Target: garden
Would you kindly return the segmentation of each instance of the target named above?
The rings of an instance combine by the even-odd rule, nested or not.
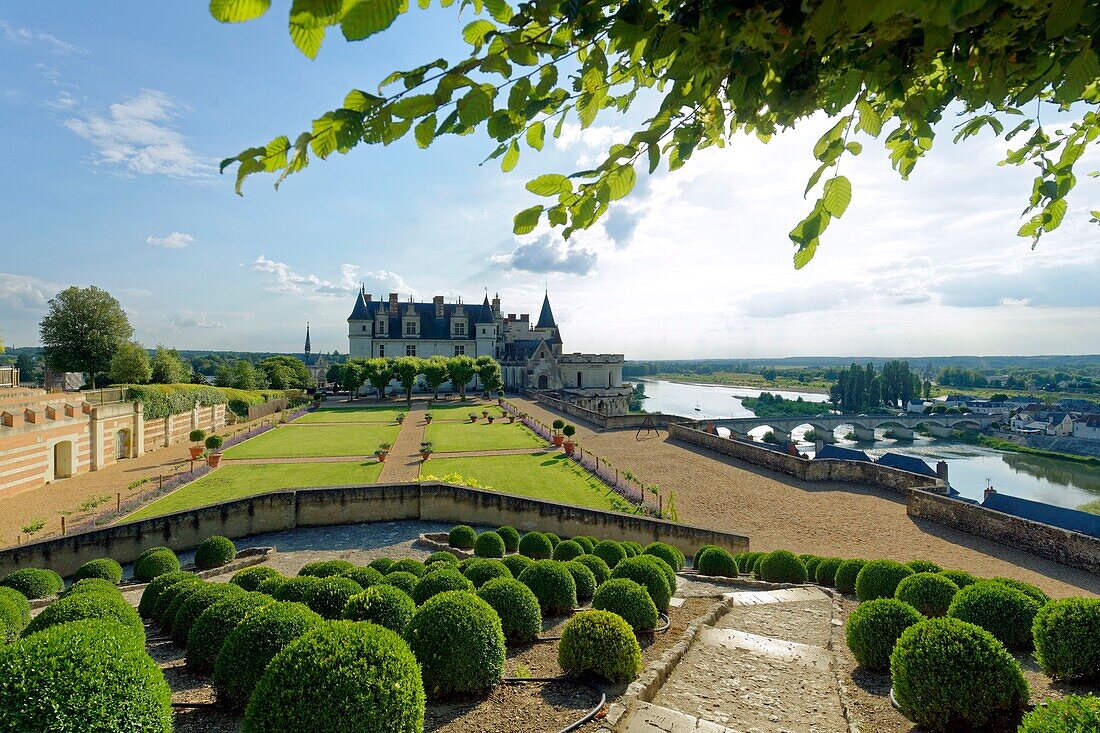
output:
[[[295,421],[259,435],[225,451],[224,456],[226,461],[242,459],[321,457],[365,456],[371,455],[379,443],[393,443],[399,431],[399,425],[373,424],[321,425],[299,424]]]
[[[443,422],[435,420],[425,427],[425,438],[432,442],[437,452],[464,452],[545,448],[545,442],[519,422],[511,424],[503,420],[496,420],[491,423],[481,419],[476,422],[469,420],[462,422]]]
[[[317,409],[299,418],[294,422],[301,424],[324,423],[394,423],[408,411],[404,406],[395,406],[391,403],[380,405],[365,405],[329,406],[323,403]]]

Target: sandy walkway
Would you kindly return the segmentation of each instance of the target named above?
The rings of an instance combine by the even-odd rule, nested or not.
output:
[[[426,421],[423,416],[427,411],[425,402],[413,402],[402,425],[380,474],[379,483],[415,482],[419,477],[420,466],[421,462],[419,448],[424,439]]]

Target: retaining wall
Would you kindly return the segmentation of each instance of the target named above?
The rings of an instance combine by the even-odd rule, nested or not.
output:
[[[534,401],[554,410],[582,419],[603,429],[611,430],[622,429],[636,429],[642,426],[648,418],[655,427],[665,428],[673,422],[693,422],[686,418],[676,415],[660,413],[631,413],[626,415],[608,416],[538,392],[529,392],[524,395]]]

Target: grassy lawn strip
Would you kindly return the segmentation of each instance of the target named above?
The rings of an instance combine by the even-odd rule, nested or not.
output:
[[[227,460],[251,458],[365,456],[372,455],[381,442],[393,443],[399,431],[398,425],[376,425],[316,426],[289,424],[264,433],[226,450],[224,455]]]
[[[477,423],[434,422],[425,427],[425,439],[432,442],[436,452],[448,452],[527,448],[537,449],[546,447],[546,443],[520,423],[510,424],[500,419],[492,424],[480,419]]]
[[[421,477],[434,476],[440,478],[455,472],[465,478],[474,479],[483,486],[505,493],[561,503],[604,510],[615,510],[612,498],[616,496],[611,490],[588,474],[562,454],[545,452],[536,454],[448,458],[433,458],[421,465]]]
[[[295,420],[295,424],[324,423],[391,423],[395,421],[398,414],[407,413],[404,403],[396,407],[393,403],[384,403],[380,405],[373,405],[366,403],[347,407],[322,407]]]
[[[277,464],[224,464],[213,472],[146,506],[123,520],[144,519],[183,510],[284,489],[355,484],[367,484],[376,482],[381,470],[381,464],[372,460],[368,462]]]
[[[483,410],[488,410],[490,415],[501,418],[505,413],[495,402],[475,401],[468,400],[464,402],[436,402],[430,411],[434,417],[443,420],[453,420],[468,419],[469,413],[475,413],[481,419]]]

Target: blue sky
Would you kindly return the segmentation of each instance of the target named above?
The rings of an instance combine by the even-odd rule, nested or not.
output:
[[[313,62],[298,54],[286,36],[284,3],[259,22],[227,27],[210,20],[203,3],[40,3],[12,0],[0,6],[0,127],[4,175],[0,182],[0,337],[17,345],[35,342],[46,300],[67,284],[99,284],[120,298],[142,343],[194,348],[288,351],[300,349],[305,321],[312,322],[314,348],[346,350],[345,321],[360,281],[379,298],[390,292],[480,300],[486,289],[501,294],[507,312],[536,312],[547,285],[569,350],[625,352],[628,358],[778,356],[795,354],[1100,353],[1100,229],[1086,221],[1100,194],[1100,182],[1083,174],[1100,166],[1096,149],[1086,157],[1064,226],[1034,249],[1014,236],[1030,187],[1030,170],[997,168],[1006,144],[985,136],[954,147],[946,124],[934,152],[906,183],[898,180],[879,144],[869,140],[863,157],[845,165],[856,195],[844,219],[833,224],[814,263],[795,273],[786,233],[808,209],[801,192],[813,166],[812,143],[830,122],[816,118],[764,146],[749,138],[700,154],[682,171],[641,179],[634,196],[614,208],[607,222],[566,242],[549,230],[518,239],[511,234],[511,215],[532,203],[522,184],[541,172],[573,170],[625,135],[626,121],[607,114],[587,131],[570,124],[563,138],[504,175],[495,164],[477,165],[493,147],[483,135],[439,140],[424,152],[410,140],[313,163],[274,192],[270,179],[252,178],[242,198],[232,194],[233,177],[217,175],[217,161],[280,134],[295,135],[352,88],[373,89],[389,71],[464,53],[453,11],[411,12],[380,37],[350,45],[334,34]]]

